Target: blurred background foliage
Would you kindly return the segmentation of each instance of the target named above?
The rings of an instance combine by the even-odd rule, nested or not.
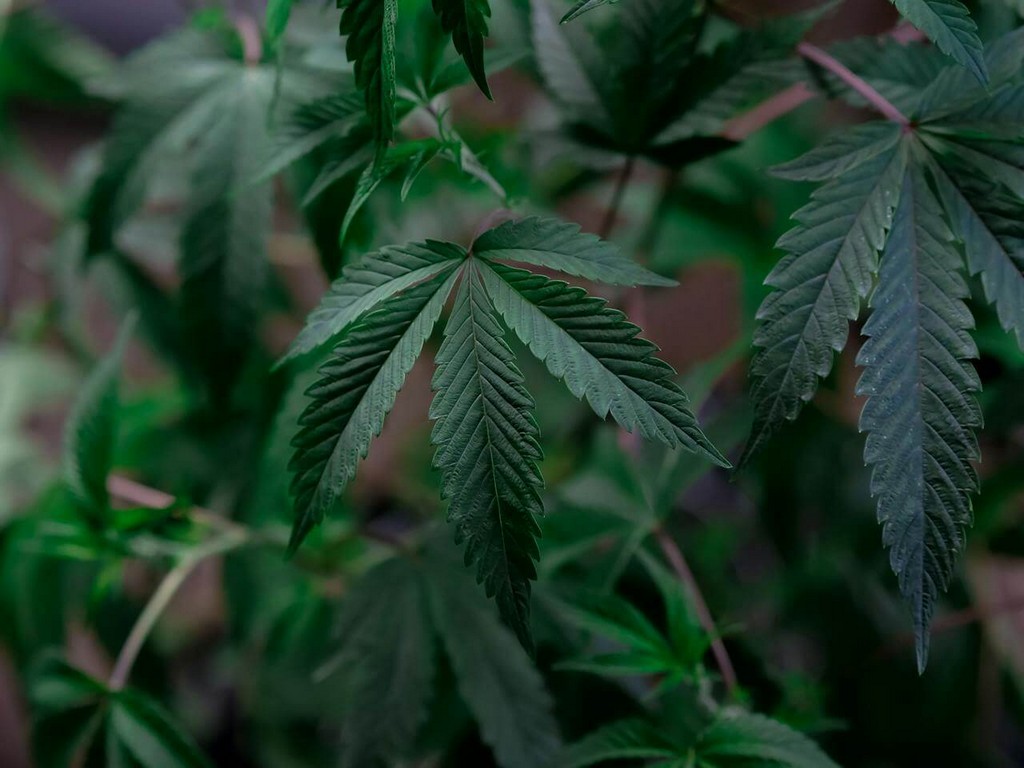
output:
[[[97,144],[110,120],[118,57],[186,19],[199,3],[0,3],[0,729],[0,765],[31,766],[29,681],[45,650],[58,649],[77,666],[103,678],[160,573],[134,556],[142,533],[86,544],[66,531],[73,513],[58,481],[62,424],[86,374],[111,344],[124,308],[142,307],[142,330],[128,348],[114,464],[119,473],[260,530],[270,543],[206,561],[184,587],[135,666],[133,683],[161,702],[219,766],[333,766],[335,735],[344,720],[346,691],[323,665],[338,652],[337,616],[357,578],[385,558],[387,540],[413,521],[437,520],[441,513],[428,438],[429,362],[418,365],[343,508],[293,561],[277,546],[292,523],[285,468],[305,375],[266,374],[343,261],[380,244],[434,237],[465,243],[496,201],[485,183],[468,184],[452,164],[430,164],[402,203],[400,180],[385,180],[357,215],[342,247],[334,234],[355,182],[344,178],[304,211],[294,203],[317,169],[301,165],[277,186],[269,251],[271,274],[255,347],[227,409],[211,408],[160,331],[172,270],[183,184],[171,168],[120,237],[120,248],[133,257],[83,272],[82,200],[97,168]],[[968,556],[935,621],[931,666],[920,678],[913,663],[913,639],[881,546],[856,426],[855,339],[806,413],[738,476],[651,447],[632,460],[613,429],[596,422],[558,383],[521,355],[544,439],[548,513],[535,603],[538,661],[567,741],[637,708],[627,689],[559,664],[581,641],[565,623],[564,594],[613,588],[660,622],[660,597],[638,556],[664,528],[680,543],[732,657],[745,702],[814,736],[838,763],[852,767],[1024,765],[1024,358],[989,313],[978,319],[984,413],[982,488]],[[681,374],[716,444],[734,457],[750,428],[744,372],[762,281],[779,256],[772,246],[809,189],[770,178],[765,169],[805,151],[835,126],[860,119],[857,110],[815,101],[769,125],[735,149],[686,166],[659,205],[669,171],[641,161],[626,194],[612,238],[681,285],[648,293],[639,322]],[[523,1],[495,1],[491,36],[517,66],[492,75],[493,104],[468,85],[452,92],[448,117],[513,202],[528,210],[550,209],[594,232],[601,225],[616,178],[601,161],[560,143],[552,109],[534,76]],[[442,661],[423,743],[446,746],[446,764],[490,764],[447,662]],[[336,39],[336,11],[310,2],[292,21],[305,67],[331,73],[344,61]],[[820,40],[886,30],[896,18],[885,0],[856,0],[815,29]],[[973,8],[983,32],[1018,24],[1014,4],[991,0]],[[802,4],[749,0],[743,12],[771,16]],[[215,25],[216,2],[190,23]]]

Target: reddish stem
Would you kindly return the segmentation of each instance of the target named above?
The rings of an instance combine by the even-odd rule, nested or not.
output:
[[[905,127],[910,126],[910,120],[904,115],[890,102],[865,81],[836,59],[823,50],[810,43],[802,42],[797,47],[797,52],[805,58],[817,64],[835,75],[861,96],[881,114],[888,119]]]
[[[260,28],[250,15],[237,15],[234,20],[235,27],[242,41],[245,63],[249,66],[257,66],[262,58],[262,38]]]

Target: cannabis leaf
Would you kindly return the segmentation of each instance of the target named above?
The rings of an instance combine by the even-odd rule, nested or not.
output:
[[[216,402],[225,401],[253,337],[267,278],[266,246],[272,201],[270,184],[252,182],[268,142],[265,113],[272,97],[273,81],[270,71],[262,70],[241,77],[233,89],[220,98],[216,119],[207,126],[195,149],[196,164],[181,239],[181,325]]]
[[[339,28],[342,35],[347,37],[345,50],[349,60],[353,62],[357,86],[364,92],[365,102],[379,159],[393,137],[396,118],[395,106],[396,94],[396,46],[397,0],[338,0],[338,7],[343,9]]]
[[[573,6],[562,18],[560,23],[566,23],[589,11],[601,6],[619,1],[617,0],[578,0]]]
[[[976,373],[964,359],[978,356],[967,330],[974,323],[963,299],[968,295],[953,237],[921,171],[911,170],[906,174],[891,233],[881,263],[879,285],[871,298],[872,313],[863,331],[868,338],[857,359],[864,368],[856,393],[867,396],[859,427],[868,434],[864,459],[873,466],[871,489],[878,499],[878,517],[883,526],[883,542],[891,548],[890,561],[913,613],[919,667],[923,670],[928,654],[928,627],[940,589],[945,591],[953,573],[953,562],[964,546],[965,528],[971,523],[971,495],[979,486],[971,461],[980,457],[973,430],[981,425],[981,410],[972,394],[981,388]]]
[[[65,431],[64,458],[65,480],[74,497],[84,510],[93,515],[101,514],[106,510],[109,498],[106,484],[107,476],[112,464],[116,436],[119,401],[119,377],[123,353],[136,322],[135,315],[129,315],[124,321],[111,351],[90,374],[74,407]]]
[[[531,273],[494,263],[481,271],[493,301],[507,323],[557,378],[561,379],[576,397],[585,399],[602,419],[610,415],[629,432],[637,430],[642,437],[706,454],[723,467],[729,464],[699,431],[685,395],[673,380],[674,370],[654,356],[657,347],[638,337],[640,329],[628,322],[620,312],[606,308],[604,301],[589,296],[581,289]]]
[[[759,348],[750,366],[755,417],[752,435],[741,464],[756,452],[786,420],[793,420],[817,390],[818,382],[831,371],[834,353],[844,348],[850,322],[859,315],[861,304],[870,289],[877,262],[877,253],[883,246],[901,186],[905,152],[897,145],[900,134],[898,125],[868,124],[831,140],[791,164],[775,170],[784,177],[804,180],[831,179],[813,195],[810,203],[793,215],[799,225],[780,239],[778,247],[788,252],[765,281],[773,289],[758,311],[754,344]]]
[[[891,0],[901,15],[923,32],[946,54],[968,69],[982,83],[988,83],[988,74],[983,55],[983,46],[979,37],[977,27],[970,15],[969,9],[957,0]]]
[[[283,34],[287,27],[292,8],[293,0],[268,0],[265,15],[265,20],[266,32],[272,43],[277,41]]]
[[[432,384],[436,392],[429,414],[436,422],[431,439],[437,447],[434,463],[443,473],[442,497],[449,499],[448,519],[455,525],[457,542],[465,544],[466,563],[477,565],[479,579],[525,646],[532,647],[529,625],[529,581],[537,576],[534,562],[539,556],[536,540],[541,531],[535,517],[543,512],[539,492],[542,482],[537,464],[541,457],[538,430],[532,414],[534,404],[525,387],[496,316],[484,292],[483,279],[475,262],[469,262],[437,356],[437,370]]]
[[[559,733],[552,714],[552,702],[539,672],[462,568],[452,544],[430,535],[421,551],[412,556],[396,556],[374,567],[356,582],[344,600],[338,628],[342,646],[325,667],[325,680],[333,684],[338,679],[350,693],[343,722],[343,764],[357,766],[397,761],[412,754],[439,681],[434,673],[442,653],[455,674],[457,689],[502,768],[535,768],[546,764],[559,745]]]
[[[450,34],[456,50],[464,59],[467,67],[477,85],[487,98],[492,98],[486,78],[483,51],[483,41],[488,32],[486,19],[491,15],[488,0],[432,0],[433,7],[445,32]]]
[[[357,581],[344,603],[339,623],[340,647],[330,666],[345,674],[351,697],[343,724],[343,766],[374,765],[376,757],[394,761],[407,755],[427,714],[427,706],[432,690],[437,649],[421,568],[405,558],[393,558],[372,569]]]
[[[578,398],[586,398],[599,417],[611,416],[626,428],[669,445],[701,453],[724,467],[729,464],[699,430],[671,368],[655,357],[656,346],[637,337],[640,329],[580,290],[500,263],[496,259],[513,259],[619,283],[665,284],[664,280],[630,262],[614,246],[559,222],[532,218],[507,223],[480,235],[470,253],[456,245],[432,241],[382,249],[347,266],[281,362],[288,361],[336,338],[334,350],[309,393],[311,402],[301,419],[292,464],[296,514],[292,548],[328,513],[382,425],[406,374],[422,348],[454,283],[460,283],[439,351],[430,416],[436,421],[432,436],[450,521],[488,595],[495,597],[502,616],[527,648],[531,645],[529,622],[530,581],[536,576],[538,515],[542,514],[539,433],[532,414],[533,404],[504,336],[498,313]]]
[[[659,761],[657,765],[672,766],[696,765],[705,768],[741,768],[752,764],[769,768],[837,768],[836,764],[812,741],[798,732],[773,719],[736,709],[724,710],[693,739],[681,732],[678,723],[654,721],[638,718],[615,721],[593,732],[564,750],[555,765],[559,768],[580,768],[621,760],[636,760]]]
[[[990,91],[957,65],[936,71],[930,64],[912,78],[931,72],[931,81],[914,80],[921,96],[907,99],[915,121],[908,126],[866,124],[831,139],[801,158],[776,170],[782,177],[826,182],[795,216],[799,225],[778,242],[788,253],[766,281],[774,289],[761,306],[755,342],[759,349],[750,367],[756,419],[744,462],[787,420],[793,420],[831,369],[834,353],[843,348],[849,324],[878,274],[858,363],[865,367],[857,392],[867,396],[860,427],[868,433],[864,459],[873,466],[871,487],[893,568],[914,619],[918,665],[923,670],[928,655],[928,628],[940,591],[947,589],[971,519],[971,494],[979,487],[972,464],[979,456],[974,431],[981,426],[981,412],[974,396],[981,382],[966,360],[978,354],[968,332],[973,327],[962,270],[964,260],[979,280],[1003,327],[1020,338],[1024,320],[1024,245],[1014,219],[1024,190],[1020,31],[996,40],[985,55]],[[893,84],[889,92],[902,98],[911,92]]]
[[[342,489],[355,474],[357,463],[366,455],[370,443],[380,432],[397,394],[438,318],[453,284],[451,264],[444,271],[406,292],[389,298],[354,325],[334,349],[330,358],[319,370],[320,379],[307,391],[312,400],[300,418],[300,430],[293,442],[296,452],[291,468],[294,473],[292,487],[297,515],[290,546],[293,550],[334,505]]]

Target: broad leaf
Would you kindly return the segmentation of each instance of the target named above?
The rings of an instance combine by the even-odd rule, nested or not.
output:
[[[119,378],[123,352],[137,320],[131,314],[124,322],[111,351],[89,375],[71,414],[65,431],[64,448],[64,470],[65,480],[77,503],[92,516],[102,515],[107,509],[109,499],[106,482],[112,464],[117,430],[119,402]]]
[[[470,73],[482,92],[490,99],[491,93],[487,83],[484,62],[484,39],[488,34],[487,23],[490,12],[488,0],[432,0],[433,7],[445,32],[450,34],[456,50],[463,58]]]
[[[355,474],[357,464],[366,454],[373,438],[379,434],[409,371],[418,357],[438,318],[454,282],[450,264],[441,273],[405,292],[391,297],[349,329],[334,349],[329,359],[319,370],[319,380],[307,391],[312,400],[299,420],[300,430],[293,441],[295,452],[290,467],[294,473],[292,492],[295,498],[296,516],[290,546],[293,551],[313,527],[331,511],[343,489]]]
[[[750,368],[755,415],[753,431],[741,464],[749,459],[788,420],[794,420],[832,367],[834,355],[845,346],[850,321],[857,317],[877,267],[877,252],[882,248],[899,194],[905,161],[904,150],[896,144],[900,132],[896,125],[866,126],[829,142],[781,170],[789,178],[820,179],[839,174],[814,193],[810,202],[794,215],[799,225],[781,238],[777,246],[788,252],[765,281],[773,289],[757,313],[759,324],[753,340],[758,349]]]
[[[349,324],[384,300],[420,282],[436,275],[465,258],[465,250],[452,244],[429,240],[421,243],[412,243],[402,246],[389,246],[365,256],[346,266],[342,273],[309,316],[306,324],[278,365],[306,354],[336,338]]]
[[[479,725],[481,737],[494,751],[497,762],[503,768],[545,768],[560,746],[558,728],[552,713],[552,701],[544,686],[543,679],[515,638],[498,620],[491,605],[487,603],[460,569],[436,566],[429,569],[427,578],[432,615],[455,673],[459,692]]]
[[[268,0],[266,8],[265,19],[266,32],[272,43],[276,42],[283,34],[287,27],[292,7],[293,0]]]
[[[343,9],[340,24],[340,33],[346,36],[346,55],[354,64],[356,84],[364,92],[366,107],[379,157],[381,157],[388,142],[393,138],[396,119],[395,107],[396,93],[396,44],[397,0],[338,0],[338,7]]]
[[[736,710],[727,710],[718,716],[712,724],[701,734],[695,749],[700,765],[710,768],[743,768],[754,765],[770,768],[839,768],[812,740],[783,724],[764,716]]]
[[[611,416],[628,431],[638,431],[642,437],[704,453],[721,466],[729,465],[700,431],[685,394],[674,381],[674,370],[655,356],[656,346],[638,336],[640,330],[617,311],[607,308],[603,300],[588,296],[582,289],[501,264],[491,264],[480,269],[495,306],[510,327],[548,368],[577,398],[584,398],[599,417]]]
[[[457,541],[465,547],[465,562],[477,566],[477,579],[483,583],[488,595],[496,598],[502,616],[527,648],[532,648],[530,625],[530,580],[536,578],[535,560],[539,557],[536,539],[541,533],[536,517],[542,515],[539,432],[532,413],[534,403],[524,385],[493,308],[488,301],[477,261],[469,261],[436,358],[437,368],[432,384],[436,392],[429,416],[436,421],[431,440],[437,446],[434,463],[442,472],[442,496],[448,500],[448,519],[455,527]]]
[[[928,628],[940,590],[945,590],[952,576],[955,560],[964,547],[965,529],[971,522],[971,493],[977,490],[977,476],[971,464],[979,455],[974,429],[981,425],[981,411],[973,395],[981,385],[967,359],[978,354],[967,331],[974,323],[963,300],[969,292],[960,273],[961,260],[939,206],[921,171],[912,167],[906,174],[891,233],[882,258],[879,282],[871,300],[872,313],[863,331],[868,338],[857,359],[864,369],[856,393],[867,397],[859,427],[868,434],[864,455],[872,470],[871,490],[877,501],[884,543],[890,550],[890,562],[911,609],[916,634],[918,666],[923,669],[928,655]]]
[[[578,277],[614,285],[629,285],[674,286],[676,282],[651,272],[627,257],[617,246],[594,235],[582,233],[578,225],[548,218],[529,217],[506,222],[482,234],[474,241],[471,250],[475,255],[491,260],[508,260],[553,269]]]
[[[983,48],[976,25],[971,18],[968,8],[957,0],[891,0],[902,15],[926,35],[945,53],[972,72],[981,83],[988,83],[988,74],[983,55]]]

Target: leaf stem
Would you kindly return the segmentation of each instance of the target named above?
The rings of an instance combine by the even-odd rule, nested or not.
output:
[[[261,30],[253,18],[247,14],[239,14],[234,19],[234,24],[243,45],[244,62],[250,67],[258,65],[263,57]]]
[[[721,673],[723,680],[730,695],[734,695],[738,685],[736,673],[723,641],[717,631],[715,623],[694,576],[677,544],[663,528],[659,527],[654,533],[659,546],[675,573],[691,593],[698,619],[710,638],[712,654]]]
[[[611,201],[607,209],[599,231],[599,236],[603,239],[608,239],[614,227],[620,211],[621,206],[635,167],[635,156],[630,155],[627,159],[616,182]]]
[[[835,58],[820,48],[808,42],[800,42],[795,50],[806,59],[815,63],[835,75],[861,96],[884,117],[905,127],[909,127],[911,121],[874,88]]]

